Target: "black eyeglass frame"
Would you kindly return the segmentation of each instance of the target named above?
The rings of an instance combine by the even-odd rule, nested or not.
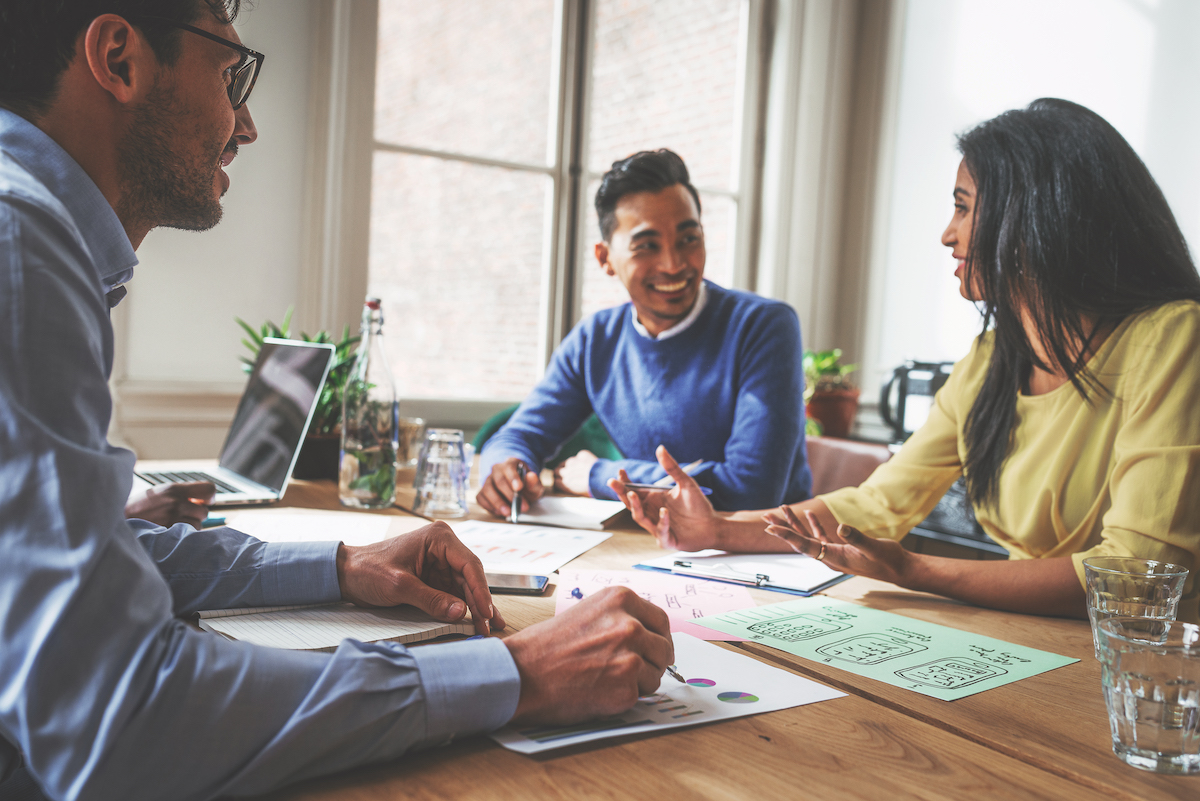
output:
[[[194,26],[167,18],[138,15],[126,17],[131,21],[143,20],[163,23],[203,37],[228,47],[246,56],[248,60],[235,68],[232,78],[227,91],[233,109],[237,110],[246,104],[253,89],[265,58],[264,54]],[[241,94],[240,101],[235,99],[234,92],[240,77],[253,65],[253,72]]]

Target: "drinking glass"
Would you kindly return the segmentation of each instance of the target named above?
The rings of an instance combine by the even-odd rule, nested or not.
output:
[[[1091,625],[1096,658],[1100,659],[1101,645],[1097,623],[1111,617],[1118,616],[1167,621],[1176,620],[1178,606],[1188,574],[1188,569],[1179,565],[1153,560],[1125,557],[1088,557],[1084,562],[1088,614]]]
[[[420,453],[414,485],[417,491],[413,509],[425,515],[438,518],[456,518],[465,516],[468,512],[466,475],[464,471],[464,435],[461,430],[432,428],[427,430],[424,444]]]
[[[1109,716],[1114,754],[1130,765],[1140,769],[1162,773],[1181,774],[1200,773],[1200,628],[1192,624],[1143,618],[1111,617],[1100,622],[1099,629],[1103,688]]]

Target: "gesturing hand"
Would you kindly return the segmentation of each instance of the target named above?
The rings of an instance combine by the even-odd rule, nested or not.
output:
[[[343,599],[362,606],[381,606],[412,605],[445,622],[454,622],[463,618],[469,607],[477,633],[487,634],[490,626],[501,630],[505,625],[503,618],[494,607],[481,561],[455,535],[447,524],[438,522],[378,543],[362,546],[339,545],[337,557],[338,577]]]
[[[504,639],[521,676],[520,700],[513,721],[519,723],[567,724],[621,712],[631,707],[639,696],[655,692],[666,667],[675,660],[667,614],[626,588],[607,588],[585,599],[562,614]]]
[[[568,458],[554,470],[555,488],[561,492],[582,496],[591,496],[590,485],[590,476],[592,467],[599,458],[589,450],[582,450]]]
[[[149,521],[168,528],[183,521],[199,529],[208,513],[208,506],[215,496],[216,488],[211,482],[190,482],[165,484],[149,488],[141,495],[130,499],[125,506],[125,516]]]
[[[625,504],[637,524],[657,538],[660,547],[673,550],[696,551],[717,546],[719,521],[711,504],[694,479],[681,468],[664,446],[660,445],[655,452],[659,463],[676,483],[675,488],[659,490],[630,489],[625,486],[630,480],[625,470],[619,470],[619,479],[610,479],[609,486]]]
[[[804,522],[786,505],[762,517],[768,523],[767,532],[785,541],[797,552],[820,558],[826,564],[835,570],[890,582],[902,586],[908,586],[915,556],[895,541],[871,538],[851,526],[838,525],[835,532],[827,533],[816,515],[806,510]]]

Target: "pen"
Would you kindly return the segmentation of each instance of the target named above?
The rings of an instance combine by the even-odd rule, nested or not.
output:
[[[681,683],[686,683],[686,681],[678,671],[677,667],[674,665],[668,665],[665,671],[675,679]]]
[[[629,482],[624,485],[626,488],[654,490],[668,490],[674,488],[675,484],[667,485],[652,484]],[[712,489],[701,485],[699,488],[704,495],[712,495]]]
[[[520,515],[521,497],[519,490],[514,496],[510,511],[510,523],[514,524],[518,523],[519,513]],[[527,472],[525,463],[518,461],[517,467],[520,480],[523,488],[525,479]]]

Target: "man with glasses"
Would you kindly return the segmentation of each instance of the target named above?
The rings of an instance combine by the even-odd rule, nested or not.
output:
[[[222,639],[193,629],[176,618],[201,608],[349,601],[376,607],[410,603],[443,620],[460,620],[469,609],[479,633],[505,625],[492,603],[480,562],[440,523],[364,548],[328,543],[263,543],[230,529],[163,528],[122,515],[135,457],[107,443],[112,337],[108,310],[122,299],[143,237],[157,225],[204,231],[218,222],[229,179],[223,169],[257,134],[246,103],[265,58],[241,44],[232,25],[238,0],[0,0],[0,707],[0,799],[198,799],[259,793],[293,780],[377,761],[510,722],[567,723],[622,710],[656,687],[673,654],[666,615],[626,590],[595,594],[566,614],[502,640],[487,638],[411,650],[395,644],[344,642],[334,654],[274,650]]]

